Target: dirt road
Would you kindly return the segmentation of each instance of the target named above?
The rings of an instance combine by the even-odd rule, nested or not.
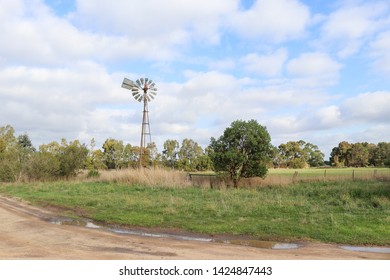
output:
[[[4,260],[23,259],[41,259],[48,260],[57,259],[64,260],[68,259],[79,260],[86,259],[90,260],[107,259],[149,259],[153,260],[164,259],[193,259],[202,260],[211,259],[215,260],[230,259],[304,259],[308,260],[313,259],[390,259],[390,254],[348,251],[340,248],[336,245],[320,243],[306,243],[296,249],[281,250],[251,247],[245,246],[212,242],[179,240],[174,238],[148,237],[114,233],[104,229],[96,229],[73,225],[63,225],[50,223],[57,215],[56,213],[37,208],[17,200],[0,196],[0,259]]]

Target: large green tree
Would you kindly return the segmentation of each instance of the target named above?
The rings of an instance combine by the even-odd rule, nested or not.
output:
[[[341,141],[338,146],[333,148],[330,155],[330,161],[333,166],[340,167],[346,167],[350,166],[351,152],[351,150],[352,144],[346,141]]]
[[[211,137],[211,142],[209,146],[210,150],[210,155],[216,172],[227,172],[233,182],[235,188],[237,188],[239,182],[242,177],[246,178],[258,176],[265,178],[267,171],[267,163],[271,160],[272,150],[271,139],[266,127],[260,125],[257,121],[253,120],[247,121],[238,120],[231,123],[230,127],[226,128],[222,136],[217,139]]]

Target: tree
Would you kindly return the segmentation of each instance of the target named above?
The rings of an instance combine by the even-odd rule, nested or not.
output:
[[[191,139],[183,139],[182,144],[178,153],[178,167],[186,171],[195,171],[197,166],[199,157],[203,156],[203,150],[199,145],[198,143]]]
[[[115,139],[109,138],[104,142],[103,147],[104,158],[104,162],[108,169],[118,169],[122,166],[124,148],[123,141],[120,141]]]
[[[279,158],[279,166],[283,167],[294,168],[303,168],[305,167],[307,163],[306,162],[305,153],[303,149],[305,142],[301,140],[297,142],[295,141],[290,141],[285,144],[280,144],[278,148]]]
[[[63,139],[61,144],[59,157],[60,167],[60,176],[67,177],[73,176],[77,175],[77,171],[83,168],[86,159],[88,154],[88,150],[85,144],[81,144],[78,140],[70,141],[72,142],[67,143],[65,139]]]
[[[324,165],[324,153],[323,153],[319,150],[318,146],[311,143],[305,143],[303,148],[304,154],[305,152],[305,157],[307,164],[309,164],[310,167],[316,167]]]
[[[197,161],[196,170],[199,171],[204,171],[211,170],[213,169],[213,165],[211,160],[210,155],[211,150],[210,147],[206,147],[205,151],[201,154],[203,155],[198,156]]]
[[[379,167],[386,166],[386,162],[390,162],[390,143],[383,142],[379,142],[377,145],[375,144],[364,142],[353,143],[349,143],[345,141],[341,141],[338,146],[333,148],[330,157],[331,164],[337,167],[357,167],[374,166]]]
[[[359,167],[363,167],[368,166],[369,160],[369,156],[368,143],[355,143],[351,145],[351,147],[349,157],[349,161],[348,166]]]
[[[105,169],[107,168],[104,163],[104,155],[102,151],[100,149],[96,150],[95,149],[96,142],[94,138],[92,138],[90,142],[90,147],[91,147],[88,152],[88,154],[85,161],[86,168],[90,171],[90,174],[96,174],[95,176],[99,174],[98,171],[100,169]]]
[[[271,161],[272,149],[270,136],[266,128],[258,124],[256,120],[244,121],[238,120],[233,122],[230,127],[226,128],[222,136],[217,139],[211,137],[210,150],[210,156],[214,166],[215,171],[220,172],[227,172],[233,182],[235,188],[238,187],[239,180],[243,177],[245,178],[257,176],[264,178],[267,172],[267,163]]]
[[[386,143],[387,142],[379,142],[378,144],[374,146],[370,146],[370,164],[378,167],[382,166],[386,166],[386,162],[390,163],[390,142]]]
[[[53,180],[59,177],[61,172],[60,169],[60,162],[58,156],[55,155],[47,151],[40,148],[40,150],[32,155],[29,159],[24,171],[28,178],[34,180]]]
[[[351,149],[352,145],[346,141],[343,141],[339,143],[338,147],[333,148],[330,156],[330,160],[331,164],[337,167],[345,167],[350,166],[351,154]]]
[[[77,139],[68,143],[65,139],[62,139],[60,143],[53,141],[48,144],[44,144],[39,147],[39,151],[32,154],[25,169],[25,172],[30,179],[41,180],[52,180],[58,178],[68,178],[76,175],[79,170],[84,168],[87,160],[88,150],[85,144],[81,144]]]
[[[279,145],[275,162],[276,161],[280,167],[297,168],[303,168],[307,166],[314,167],[320,166],[324,164],[324,154],[319,150],[318,146],[311,143],[307,143],[302,140],[297,141],[290,141],[285,144]]]
[[[165,141],[163,145],[164,151],[163,149],[162,155],[164,164],[168,166],[172,169],[175,169],[177,166],[177,158],[179,150],[179,144],[177,140],[171,140],[169,139]]]
[[[29,160],[33,155],[36,151],[36,150],[33,146],[28,134],[22,134],[17,137],[17,144],[18,142],[17,149],[17,155],[19,162],[20,168],[20,172],[19,177],[21,178],[25,171],[29,163]]]
[[[14,129],[11,125],[7,125],[4,127],[0,127],[0,181],[16,181],[20,175],[21,165],[18,156],[18,143],[16,138],[14,135]]]

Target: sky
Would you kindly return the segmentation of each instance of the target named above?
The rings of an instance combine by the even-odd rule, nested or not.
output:
[[[232,121],[254,119],[267,128],[274,146],[291,141],[303,140],[318,145],[328,160],[330,151],[342,141],[379,143],[390,141],[390,1],[330,0],[151,0],[0,0],[0,126],[10,125],[14,127],[17,135],[27,133],[35,146],[64,138],[70,141],[77,139],[88,145],[93,137],[99,148],[108,137],[139,146],[143,105],[132,98],[130,91],[121,87],[124,77],[135,80],[145,76],[156,82],[157,96],[149,105],[149,115],[152,138],[161,153],[164,140],[174,139],[180,142],[186,138],[193,139],[204,148],[209,145],[211,137],[218,138]]]

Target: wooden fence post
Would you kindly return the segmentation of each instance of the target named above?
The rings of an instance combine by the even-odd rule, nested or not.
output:
[[[296,179],[298,175],[298,171],[295,171],[293,177],[293,183],[297,182],[296,181]]]

